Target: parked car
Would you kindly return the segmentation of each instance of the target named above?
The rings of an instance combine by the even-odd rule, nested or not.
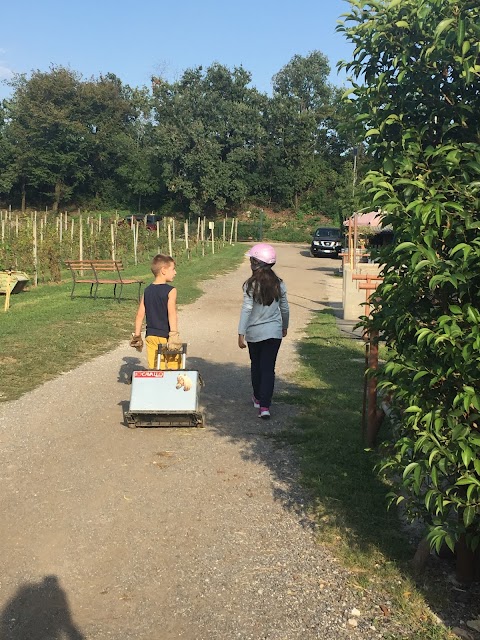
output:
[[[134,215],[128,215],[119,221],[119,225],[126,225],[131,226],[133,217],[134,222],[138,222],[140,225],[144,225],[149,230],[156,230],[157,221],[161,221],[161,216],[156,214],[148,214],[146,215],[136,214]]]
[[[313,257],[326,256],[337,258],[342,251],[342,245],[343,237],[341,232],[338,228],[324,227],[319,227],[314,233],[310,249],[311,254]]]

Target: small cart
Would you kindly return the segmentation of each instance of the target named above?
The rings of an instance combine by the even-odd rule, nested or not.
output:
[[[124,415],[129,428],[146,427],[205,427],[204,416],[199,406],[199,394],[203,381],[198,371],[186,368],[186,353],[187,345],[183,344],[180,350],[169,350],[164,347],[159,349],[157,356],[157,368],[152,370],[137,370],[133,372],[130,404],[129,409]],[[181,369],[160,370],[160,363],[161,355],[173,356],[181,354]]]

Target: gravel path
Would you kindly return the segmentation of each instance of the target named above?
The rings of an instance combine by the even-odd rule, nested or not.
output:
[[[58,638],[183,640],[273,640],[367,638],[381,637],[381,631],[371,626],[379,604],[351,587],[354,581],[330,554],[314,541],[314,528],[304,513],[292,450],[277,446],[269,436],[289,426],[295,411],[291,406],[273,404],[271,421],[259,421],[250,403],[248,354],[236,346],[236,331],[241,302],[241,285],[249,273],[247,260],[238,270],[205,283],[203,297],[180,310],[180,332],[189,344],[189,367],[198,369],[207,383],[201,397],[207,413],[207,429],[126,429],[122,413],[128,406],[130,387],[126,384],[133,367],[146,362],[124,343],[115,350],[57,378],[20,399],[0,406],[0,474],[2,485],[0,531],[2,546],[0,565],[0,640],[49,640]],[[277,369],[277,390],[288,390],[297,360],[295,346],[312,313],[326,304],[336,307],[341,299],[340,280],[330,277],[338,262],[311,259],[301,246],[279,245],[277,272],[287,283],[291,308],[291,330],[281,349]]]

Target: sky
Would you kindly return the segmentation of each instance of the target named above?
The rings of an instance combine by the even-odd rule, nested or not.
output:
[[[335,28],[340,16],[350,8],[347,0],[247,0],[233,2],[229,0],[136,0],[24,0],[17,5],[14,1],[2,3],[2,28],[0,32],[0,80],[10,80],[16,72],[28,75],[34,70],[48,71],[51,65],[68,67],[86,79],[111,72],[132,87],[150,86],[151,75],[158,75],[170,81],[178,80],[186,69],[200,66],[207,67],[215,61],[232,69],[241,65],[252,74],[251,85],[263,92],[271,93],[271,78],[297,54],[304,56],[317,49],[328,57],[331,69],[330,82],[338,87],[347,84],[345,72],[337,73],[336,64],[340,59],[351,60],[353,47]],[[11,95],[11,88],[0,81],[0,99]]]

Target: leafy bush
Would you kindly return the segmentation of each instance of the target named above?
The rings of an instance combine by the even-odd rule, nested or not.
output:
[[[357,124],[363,127],[372,165],[364,183],[373,204],[386,212],[385,223],[392,225],[396,242],[382,251],[384,281],[378,290],[366,328],[382,332],[387,344],[387,362],[381,373],[381,386],[391,395],[400,427],[383,466],[394,486],[391,499],[404,502],[411,517],[421,516],[429,526],[429,540],[438,550],[444,542],[453,550],[459,540],[475,550],[480,540],[480,242],[478,235],[480,202],[480,69],[478,54],[479,4],[470,0],[402,0],[402,2],[354,2],[348,19],[354,26],[341,27],[356,47],[353,61],[346,65],[355,78],[365,78],[365,86],[353,83],[353,107]]]

